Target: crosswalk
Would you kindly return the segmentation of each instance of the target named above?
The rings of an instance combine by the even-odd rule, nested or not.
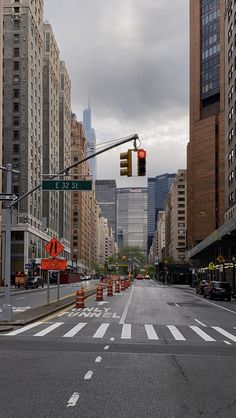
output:
[[[158,325],[146,324],[142,325],[125,323],[126,324],[116,324],[107,322],[95,324],[91,327],[91,323],[85,322],[81,322],[71,327],[71,324],[67,322],[48,322],[39,321],[0,335],[3,336],[11,336],[42,337],[48,336],[52,337],[73,338],[91,338],[95,340],[108,339],[112,340],[141,341],[161,341],[165,340],[182,342],[195,341],[201,341],[210,342],[223,341],[229,344],[236,343],[236,327],[227,328],[227,329],[217,326],[202,327],[195,325],[184,326],[168,325]]]

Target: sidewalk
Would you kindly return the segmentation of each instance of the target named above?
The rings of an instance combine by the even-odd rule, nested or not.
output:
[[[30,309],[24,312],[19,313],[13,316],[14,320],[10,322],[6,321],[2,321],[0,316],[0,332],[5,331],[7,327],[12,326],[21,326],[29,324],[46,316],[50,315],[67,307],[71,305],[75,304],[76,298],[76,292],[74,292],[74,295],[65,296],[58,302],[53,302],[48,305],[45,305]],[[85,298],[92,295],[96,293],[97,286],[93,286],[85,290]]]

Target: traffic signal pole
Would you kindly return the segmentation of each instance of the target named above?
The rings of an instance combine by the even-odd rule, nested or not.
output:
[[[134,148],[138,148],[136,146],[136,140],[139,140],[138,134],[134,134],[125,138],[118,142],[90,155],[79,161],[78,161],[71,165],[60,171],[56,174],[52,175],[49,176],[51,180],[61,175],[67,175],[70,170],[75,167],[76,167],[81,164],[88,160],[97,156],[112,149],[131,141],[134,141]],[[35,191],[39,189],[42,185],[42,183],[41,183],[29,191],[21,196],[12,203],[12,207],[13,206],[26,197]]]
[[[6,232],[5,233],[5,259],[4,272],[5,278],[4,290],[5,302],[2,308],[2,312],[1,319],[8,322],[12,321],[13,313],[11,302],[11,236],[12,210],[16,204],[35,191],[39,189],[43,185],[41,183],[15,200],[10,200],[6,202],[5,219]],[[130,136],[126,137],[112,145],[92,154],[85,158],[67,167],[56,174],[51,175],[49,179],[54,179],[63,174],[67,175],[70,170],[75,167],[90,159],[110,150],[128,142],[134,141],[134,146],[136,149],[136,140],[139,140],[138,133]],[[18,171],[12,169],[12,165],[7,163],[6,167],[0,166],[0,170],[6,171],[7,175],[7,189],[6,193],[11,195],[12,183],[12,172],[19,173]],[[48,295],[48,304],[49,302],[49,293]],[[48,281],[49,283],[49,276]]]

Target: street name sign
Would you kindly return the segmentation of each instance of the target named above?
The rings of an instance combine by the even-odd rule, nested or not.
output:
[[[17,199],[17,196],[11,193],[7,194],[9,193],[0,193],[0,201],[13,201]]]
[[[42,190],[46,190],[51,191],[49,190],[68,191],[91,191],[92,189],[92,181],[90,180],[43,180],[42,183]]]
[[[41,259],[41,270],[61,271],[62,271],[66,270],[67,266],[67,261],[66,259],[62,259],[51,258],[47,259]]]
[[[57,239],[53,238],[45,245],[44,249],[50,256],[54,258],[58,256],[64,249],[64,247]]]

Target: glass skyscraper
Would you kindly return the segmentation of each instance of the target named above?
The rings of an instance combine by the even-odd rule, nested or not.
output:
[[[176,175],[175,173],[171,174],[165,173],[167,174],[160,175],[153,178],[148,178],[148,251],[150,249],[156,228],[156,224],[158,216],[159,211],[163,211],[164,209],[166,198],[169,191],[174,180]]]
[[[118,241],[120,245],[129,246],[137,246],[143,251],[146,256],[147,252],[147,188],[121,188],[117,190],[118,219],[118,233],[119,237]]]

